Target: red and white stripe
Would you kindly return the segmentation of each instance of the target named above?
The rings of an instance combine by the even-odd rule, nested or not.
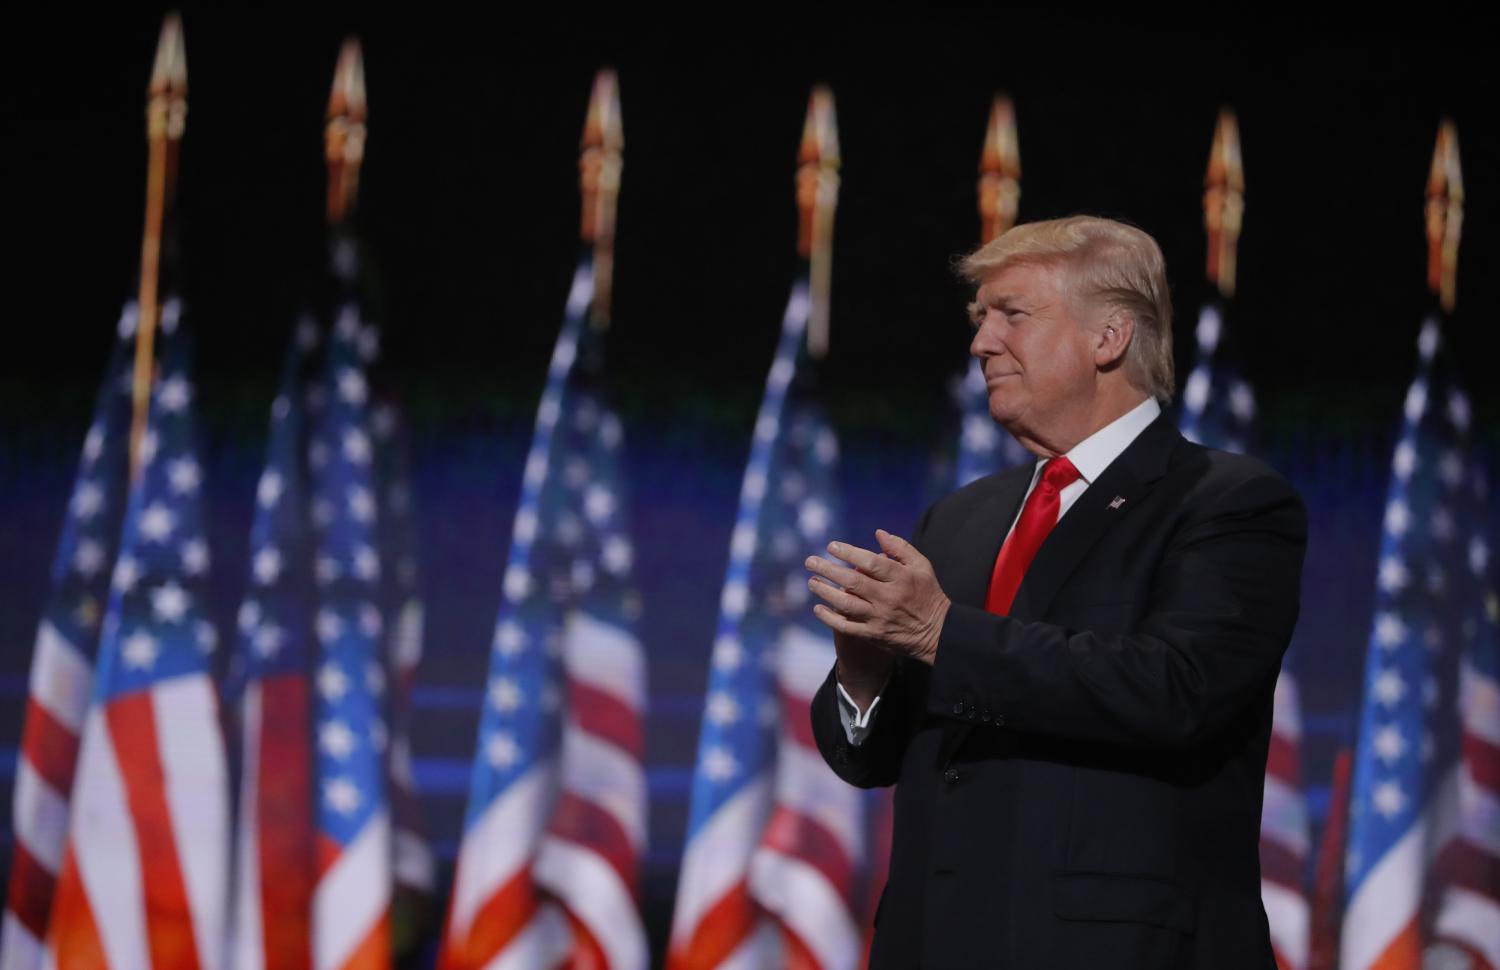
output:
[[[639,909],[639,867],[646,843],[646,788],[642,718],[646,695],[646,666],[640,642],[622,628],[576,611],[566,625],[563,653],[568,695],[560,758],[558,802],[535,862],[535,882],[561,900],[574,924],[572,963],[612,970],[643,970],[649,965],[649,947]]]
[[[1260,846],[1262,899],[1268,917],[1273,947],[1280,970],[1303,970],[1307,966],[1310,936],[1310,909],[1304,878],[1311,849],[1308,810],[1301,786],[1300,753],[1302,737],[1301,713],[1296,679],[1284,668],[1275,687],[1272,731],[1265,775]]]
[[[1442,893],[1432,934],[1434,939],[1461,948],[1488,970],[1500,969],[1500,683],[1466,662],[1460,669],[1460,712],[1462,727],[1462,753],[1457,771],[1456,828],[1442,849]]]
[[[300,674],[283,674],[256,681],[247,686],[241,708],[243,765],[239,798],[231,966],[235,970],[305,970],[311,966],[310,913],[314,872],[311,783],[310,702],[307,678]]]
[[[864,803],[860,790],[846,784],[825,764],[812,735],[809,712],[811,701],[835,661],[831,641],[797,626],[787,626],[777,646],[777,677],[782,696],[782,730],[773,789],[774,807],[752,862],[750,889],[753,898],[777,919],[783,930],[783,964],[816,967],[825,970],[854,970],[864,958],[863,934],[852,904],[858,871],[864,857]]]
[[[443,970],[487,970],[509,968],[547,967],[567,946],[567,926],[555,907],[541,905],[531,871],[536,847],[555,803],[556,765],[549,762],[536,766],[512,783],[488,805],[481,816],[467,828],[459,849],[452,899],[438,965]]]
[[[752,901],[749,886],[751,863],[771,808],[771,778],[765,777],[749,782],[717,811],[685,849],[680,872],[667,964],[668,970],[747,970],[772,965],[779,946],[777,930]]]
[[[312,949],[314,970],[388,970],[391,963],[389,914],[392,888],[391,822],[385,811],[376,811],[341,852],[333,841],[321,836],[319,875],[312,896]]]
[[[207,675],[189,675],[157,684],[147,691],[124,695],[89,711],[84,725],[67,844],[47,938],[48,967],[171,968],[215,968],[222,967],[228,881],[228,781],[215,693]]]
[[[68,825],[68,808],[78,752],[79,735],[86,715],[93,681],[92,663],[46,619],[39,626],[31,670],[20,754],[13,793],[13,855],[3,930],[0,934],[0,970],[35,970],[42,966],[43,948],[56,884],[62,865]]]

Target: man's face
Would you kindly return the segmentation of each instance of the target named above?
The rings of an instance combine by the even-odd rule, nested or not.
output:
[[[1096,333],[1081,326],[1085,322],[1077,300],[1068,291],[1064,267],[1044,264],[1013,264],[988,275],[982,282],[972,309],[977,329],[969,351],[980,361],[985,378],[991,416],[1019,439],[1049,443],[1068,431],[1072,413],[1087,408],[1097,373],[1095,358]]]

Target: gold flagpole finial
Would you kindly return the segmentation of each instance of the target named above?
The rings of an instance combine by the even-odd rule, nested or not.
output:
[[[610,317],[615,229],[623,162],[624,139],[617,78],[613,69],[603,68],[596,74],[581,141],[580,178],[582,196],[581,241],[593,246],[594,293],[589,318],[598,329],[606,328]]]
[[[1208,238],[1206,274],[1226,299],[1233,296],[1236,283],[1238,237],[1241,231],[1244,207],[1244,180],[1237,120],[1233,111],[1225,107],[1219,113],[1205,179],[1204,206],[1204,222]]]
[[[981,243],[987,243],[1002,234],[1015,224],[1018,209],[1021,170],[1014,107],[1009,95],[999,94],[993,98],[979,169],[978,200],[981,223]]]
[[[809,262],[810,310],[807,337],[808,352],[815,358],[825,357],[829,344],[829,304],[833,224],[839,185],[840,154],[833,92],[825,85],[818,85],[812,90],[799,152],[799,167],[796,179],[799,214],[798,254]]]
[[[330,225],[340,225],[352,216],[357,201],[359,175],[364,153],[366,134],[367,102],[361,45],[358,39],[352,37],[345,40],[341,48],[329,98],[325,131],[325,155],[328,171],[327,218]]]
[[[1456,281],[1457,259],[1462,226],[1464,194],[1456,127],[1452,119],[1444,118],[1439,127],[1427,188],[1426,229],[1428,240],[1428,284],[1430,291],[1439,297],[1441,309],[1449,313],[1453,312],[1456,301]]]
[[[148,151],[146,201],[138,295],[138,317],[132,391],[132,423],[129,443],[130,471],[133,480],[140,472],[140,452],[148,417],[150,392],[154,377],[154,341],[158,317],[162,240],[168,211],[173,200],[179,144],[185,130],[187,110],[187,64],[180,16],[174,12],[164,18],[148,89],[146,110]]]

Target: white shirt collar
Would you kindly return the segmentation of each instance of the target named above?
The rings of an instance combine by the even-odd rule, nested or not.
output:
[[[1085,483],[1090,484],[1134,441],[1136,437],[1160,415],[1161,408],[1154,396],[1148,398],[1078,444],[1065,455],[1078,471]],[[1045,460],[1039,460],[1032,481],[1045,465]]]

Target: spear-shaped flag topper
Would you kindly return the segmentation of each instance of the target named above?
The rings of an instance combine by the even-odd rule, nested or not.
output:
[[[1452,120],[1445,118],[1440,124],[1427,187],[1426,224],[1429,248],[1428,271],[1428,286],[1432,293],[1439,296],[1441,308],[1451,314],[1455,307],[1457,258],[1462,224],[1464,194],[1456,127]]]
[[[139,310],[132,392],[132,421],[130,443],[130,465],[132,479],[140,471],[140,444],[145,431],[153,373],[153,347],[159,312],[158,296],[163,232],[171,202],[179,144],[185,128],[186,113],[187,69],[181,21],[177,13],[169,13],[164,19],[147,97],[148,174],[138,299]]]
[[[829,343],[828,311],[830,290],[833,224],[839,185],[840,156],[833,93],[826,85],[819,85],[812,91],[799,153],[799,167],[796,179],[800,218],[798,252],[809,263],[810,307],[807,337],[808,352],[814,359],[826,355]]]
[[[1007,94],[997,94],[993,100],[981,157],[978,190],[982,242],[986,244],[1015,225],[1019,201],[1021,168],[1013,102]]]
[[[1219,114],[1205,179],[1204,218],[1208,238],[1206,275],[1209,281],[1215,283],[1224,298],[1232,297],[1235,289],[1238,239],[1241,229],[1244,205],[1244,182],[1237,120],[1233,111],[1225,107]]]
[[[367,104],[362,54],[359,39],[351,37],[345,40],[341,48],[329,100],[325,133],[325,153],[328,169],[327,192],[327,218],[330,225],[336,226],[345,222],[352,214],[357,200],[358,182],[366,135]]]
[[[581,144],[580,171],[582,198],[581,240],[593,247],[594,291],[589,318],[597,329],[604,329],[609,322],[612,287],[612,271],[617,205],[622,173],[624,140],[616,73],[605,67],[596,76],[586,118]]]

